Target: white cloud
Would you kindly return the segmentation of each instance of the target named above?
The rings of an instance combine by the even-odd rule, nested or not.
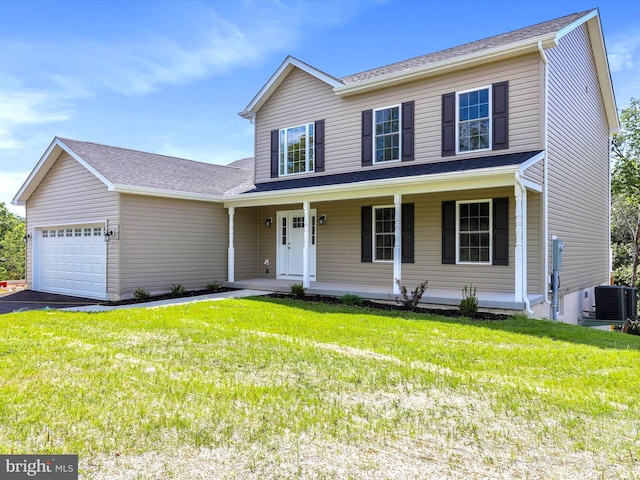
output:
[[[4,202],[8,209],[14,213],[24,217],[25,213],[24,207],[16,206],[12,205],[11,202],[14,196],[21,187],[28,176],[29,172],[10,172],[0,171],[0,202]]]
[[[639,34],[627,36],[611,42],[609,48],[608,56],[611,72],[617,72],[625,70],[632,70],[640,68],[640,35]]]
[[[10,150],[22,148],[23,143],[16,135],[16,131],[24,126],[63,121],[68,119],[69,115],[63,101],[59,98],[59,94],[33,89],[13,89],[3,90],[0,85],[0,150]]]

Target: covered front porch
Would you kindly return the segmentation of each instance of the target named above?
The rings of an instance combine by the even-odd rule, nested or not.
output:
[[[311,281],[306,293],[313,295],[341,296],[345,294],[355,294],[367,299],[377,300],[394,301],[399,294],[394,293],[392,287],[360,283],[352,283],[317,281]],[[477,291],[480,308],[490,310],[502,310],[522,312],[525,308],[524,301],[515,301],[513,293],[505,292]],[[261,278],[254,278],[224,283],[227,287],[286,293],[291,292],[291,285],[295,283],[302,283],[301,280]],[[458,306],[462,297],[461,290],[437,288],[427,288],[427,289],[420,303],[444,309]],[[542,295],[529,293],[528,298],[530,306],[541,304],[544,300]],[[416,285],[407,285],[408,289],[413,289]]]

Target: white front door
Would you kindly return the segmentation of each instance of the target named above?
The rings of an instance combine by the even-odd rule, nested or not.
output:
[[[303,274],[304,221],[304,210],[297,210],[295,211],[282,211],[278,212],[277,217],[278,226],[277,233],[277,278],[302,278]],[[316,272],[316,210],[310,210],[310,216],[311,222],[309,230],[309,273],[310,277],[315,278]]]

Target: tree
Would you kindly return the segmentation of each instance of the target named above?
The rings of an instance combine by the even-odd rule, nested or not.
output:
[[[614,136],[612,143],[613,169],[612,174],[612,240],[614,255],[614,265],[618,274],[630,267],[629,284],[633,286],[637,286],[637,273],[640,254],[640,101],[632,97],[629,107],[622,110],[620,117],[621,127],[620,132]]]
[[[4,202],[0,202],[0,280],[4,280],[23,279],[25,274],[25,245],[24,238],[26,230],[25,221],[19,216],[14,214],[8,210]]]

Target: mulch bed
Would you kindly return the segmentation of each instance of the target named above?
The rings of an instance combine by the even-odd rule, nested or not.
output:
[[[339,297],[320,295],[306,295],[303,297],[298,297],[292,294],[282,293],[275,293],[268,296],[275,298],[279,298],[294,299],[313,302],[319,302],[329,304],[342,304]],[[361,307],[376,309],[387,311],[407,311],[402,305],[384,302],[381,302],[363,299]],[[447,317],[456,318],[461,316],[458,309],[436,309],[417,306],[414,312],[419,313],[433,314]],[[493,321],[506,320],[512,318],[510,315],[487,312],[477,312],[471,319],[476,320]]]
[[[222,287],[215,290],[200,290],[188,291],[183,294],[178,295],[174,295],[170,293],[153,296],[143,299],[129,299],[117,301],[112,301],[100,303],[100,305],[111,306],[125,305],[150,302],[168,299],[185,298],[203,295],[205,295],[238,290],[237,288]]]

